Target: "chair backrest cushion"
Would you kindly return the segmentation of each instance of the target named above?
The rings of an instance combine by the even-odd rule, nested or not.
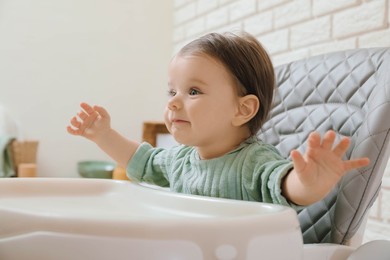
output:
[[[345,244],[355,233],[368,210],[374,201],[380,188],[381,181],[389,154],[390,104],[390,48],[374,48],[370,49],[357,49],[326,54],[294,62],[276,67],[277,86],[275,92],[273,108],[270,114],[270,118],[259,133],[261,139],[276,146],[286,158],[292,149],[305,150],[307,136],[314,130],[323,134],[331,128],[341,135],[350,137],[352,142],[345,158],[369,157],[372,163],[367,167],[352,171],[346,175],[333,191],[323,200],[307,207],[298,214],[305,243],[330,243]]]

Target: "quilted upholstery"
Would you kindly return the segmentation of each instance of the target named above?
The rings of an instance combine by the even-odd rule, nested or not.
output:
[[[291,150],[296,148],[301,151],[305,150],[307,137],[311,131],[316,130],[323,134],[329,129],[333,129],[341,135],[351,137],[352,144],[345,157],[354,158],[366,156],[370,158],[371,163],[368,167],[352,171],[346,175],[333,191],[323,200],[308,207],[299,213],[298,217],[300,221],[305,243],[329,243],[346,244],[356,232],[364,216],[377,196],[389,154],[390,104],[390,48],[373,48],[371,49],[360,49],[331,53],[302,60],[276,67],[277,85],[275,92],[274,106],[271,112],[270,118],[259,133],[261,139],[276,146],[284,156],[288,157]]]

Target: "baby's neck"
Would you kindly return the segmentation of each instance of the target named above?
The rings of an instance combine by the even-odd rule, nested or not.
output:
[[[252,135],[247,133],[240,136],[236,136],[230,140],[226,140],[226,139],[222,142],[216,142],[212,144],[205,146],[200,147],[196,147],[197,153],[198,151],[199,157],[203,160],[207,160],[217,158],[222,156],[234,150],[239,147],[241,143],[248,139],[248,138]]]

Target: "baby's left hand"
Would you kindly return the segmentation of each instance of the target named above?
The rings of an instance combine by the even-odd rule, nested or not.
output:
[[[350,145],[350,140],[346,137],[342,138],[340,142],[334,146],[336,135],[334,131],[328,131],[324,136],[322,142],[319,132],[314,132],[309,135],[307,150],[304,156],[296,150],[291,151],[291,157],[295,168],[290,172],[285,181],[286,183],[290,179],[291,184],[284,183],[287,191],[287,197],[296,204],[303,205],[307,205],[320,200],[325,197],[346,173],[351,170],[369,165],[369,158],[360,158],[352,160],[342,160]],[[298,189],[297,192],[293,190]]]

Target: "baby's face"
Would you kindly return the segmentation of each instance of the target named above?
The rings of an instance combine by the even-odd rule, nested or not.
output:
[[[215,59],[205,55],[191,55],[187,56],[176,56],[172,61],[169,67],[169,79],[168,86],[169,98],[165,113],[165,122],[170,132],[179,143],[192,146],[200,147],[209,146],[219,142],[222,142],[232,134],[232,120],[237,111],[237,107],[239,103],[239,98],[237,94],[236,87],[231,75],[223,65]]]

